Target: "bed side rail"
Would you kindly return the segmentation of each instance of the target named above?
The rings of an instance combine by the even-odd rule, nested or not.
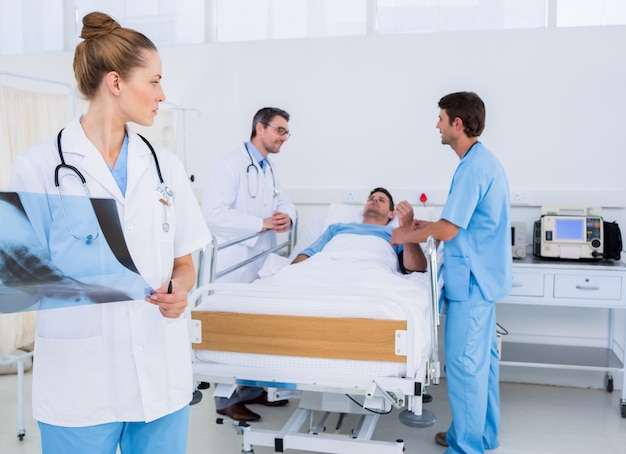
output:
[[[439,267],[437,259],[437,241],[430,235],[427,240],[427,252],[431,283],[431,314],[432,318],[431,327],[431,350],[429,370],[430,381],[437,386],[440,382],[440,365],[438,339],[438,326],[440,325],[439,312]]]
[[[210,247],[210,255],[208,258],[204,250],[200,250],[199,257],[199,261],[197,277],[198,288],[205,284],[214,282],[219,278],[245,266],[272,253],[284,250],[287,256],[290,255],[295,246],[297,239],[298,220],[296,215],[296,219],[292,221],[293,225],[287,234],[287,238],[283,242],[248,259],[218,272],[216,270],[218,252],[227,248],[261,236],[273,233],[269,231],[255,233],[238,239],[223,242],[218,245],[216,236],[212,234],[212,241]],[[208,259],[210,266],[210,272],[208,282],[204,282],[205,267]]]

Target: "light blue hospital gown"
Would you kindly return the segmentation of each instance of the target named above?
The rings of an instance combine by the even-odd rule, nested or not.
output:
[[[509,210],[510,206],[508,182],[504,169],[494,155],[478,141],[462,158],[453,177],[449,195],[440,217],[460,227],[457,235],[444,246],[444,272],[446,277],[444,295],[447,305],[445,333],[446,371],[452,420],[447,437],[449,446],[445,453],[483,453],[485,449],[495,449],[498,445],[497,437],[500,417],[499,402],[499,359],[497,354],[495,301],[508,295],[511,287],[512,265]]]
[[[355,223],[341,223],[331,224],[314,243],[299,253],[310,257],[321,251],[325,247],[327,243],[337,235],[343,234],[374,235],[391,243],[391,237],[394,227],[390,225],[365,224],[353,222]],[[402,246],[392,246],[397,254],[401,252],[403,248]]]

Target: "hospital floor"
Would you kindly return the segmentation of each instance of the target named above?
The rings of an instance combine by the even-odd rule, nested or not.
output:
[[[618,404],[620,392],[608,393],[602,390],[501,383],[501,404],[502,418],[500,440],[501,446],[493,453],[504,454],[555,454],[626,453],[626,419],[620,417]],[[423,406],[437,414],[437,422],[429,428],[409,428],[399,422],[396,411],[380,418],[373,439],[382,441],[405,440],[406,453],[427,454],[443,454],[444,448],[435,444],[434,437],[437,432],[446,430],[450,416],[446,394],[445,378],[439,386],[431,386],[428,390],[433,397],[433,401]],[[0,375],[0,454],[31,454],[40,453],[39,433],[36,422],[32,419],[30,407],[30,389],[32,374],[27,372],[25,378],[25,423],[26,435],[21,442],[17,436],[17,416],[16,375]],[[188,454],[239,454],[241,450],[241,438],[232,427],[217,425],[211,390],[204,390],[204,397],[200,403],[191,407]],[[287,407],[269,408],[256,405],[250,407],[261,414],[263,419],[255,427],[279,430],[297,404],[293,399]],[[254,454],[268,454],[274,452],[273,448],[256,446]],[[331,418],[325,425],[334,429],[337,420]],[[302,454],[310,452],[287,450],[288,453]],[[351,420],[347,417],[343,424],[349,428]]]

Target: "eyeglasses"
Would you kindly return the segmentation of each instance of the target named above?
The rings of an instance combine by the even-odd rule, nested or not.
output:
[[[280,136],[284,136],[286,135],[288,139],[291,135],[291,133],[286,129],[282,127],[275,125],[271,123],[263,123],[267,126],[269,126],[275,129]]]

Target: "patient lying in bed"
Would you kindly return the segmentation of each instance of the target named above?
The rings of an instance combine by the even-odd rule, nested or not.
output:
[[[318,239],[297,255],[290,266],[284,266],[290,262],[277,261],[263,277],[253,282],[253,286],[264,287],[284,286],[308,288],[315,287],[329,289],[375,289],[383,291],[393,290],[404,298],[428,300],[428,276],[420,271],[427,270],[427,262],[420,244],[415,244],[416,248],[403,250],[393,247],[390,242],[393,225],[388,224],[395,215],[399,223],[413,223],[413,208],[406,202],[402,202],[395,208],[390,194],[383,188],[375,188],[371,193],[363,210],[363,223],[354,222],[330,224]],[[320,300],[307,306],[321,317],[333,312],[337,309],[331,309]],[[387,307],[382,312],[369,315],[395,318],[398,313]],[[285,313],[282,307],[278,313]]]
[[[386,241],[393,250],[397,256],[395,268],[402,273],[409,273],[415,271],[425,271],[427,264],[426,259],[421,248],[418,244],[407,244],[406,248],[398,247],[392,247],[390,243],[393,227],[388,224],[396,216],[401,226],[413,226],[413,209],[408,202],[402,201],[395,208],[392,196],[386,189],[379,187],[371,191],[364,208],[362,223],[346,223],[330,225],[316,241],[297,255],[292,263],[299,263],[320,252],[339,235],[371,235]]]

